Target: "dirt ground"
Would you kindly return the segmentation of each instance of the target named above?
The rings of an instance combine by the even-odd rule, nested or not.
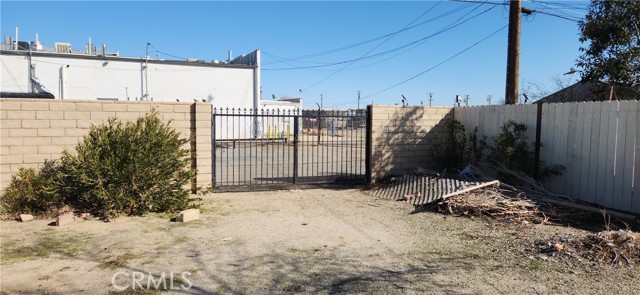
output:
[[[429,212],[410,214],[412,207],[403,203],[376,199],[356,189],[312,189],[302,190],[210,194],[203,197],[201,220],[188,223],[169,222],[174,215],[150,215],[143,217],[122,217],[107,223],[95,220],[83,220],[61,227],[48,226],[50,219],[30,222],[1,221],[0,226],[1,248],[0,289],[3,294],[109,294],[125,288],[123,294],[153,294],[157,292],[183,294],[268,294],[291,293],[330,294],[334,293],[485,294],[521,293],[534,294],[634,294],[640,287],[640,266],[610,266],[583,261],[545,260],[537,259],[527,250],[525,237],[543,238],[560,234],[574,235],[584,233],[579,229],[560,226],[538,225],[499,226],[485,219],[447,216]],[[150,278],[158,282],[164,272],[166,285],[159,286],[163,291],[141,289],[131,280],[138,277],[146,289]],[[191,285],[188,290],[179,289]]]

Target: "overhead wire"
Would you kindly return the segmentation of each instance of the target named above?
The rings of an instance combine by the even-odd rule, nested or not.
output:
[[[428,9],[406,25],[400,30],[391,35],[375,46],[360,56],[360,58],[364,57],[378,48],[393,38],[403,30],[410,26],[418,20],[428,13],[440,4],[442,3],[442,0]],[[301,89],[306,90],[312,88],[329,79],[359,60],[357,59],[351,62],[344,65],[343,67],[312,84]]]
[[[365,60],[374,58],[395,52],[403,49],[409,46],[419,43],[443,33],[448,31],[465,23],[491,10],[491,8],[484,11],[458,23],[446,27],[435,33],[433,33],[424,37],[402,45],[385,51],[370,55],[352,59],[336,62],[319,65],[311,66],[288,67],[284,68],[263,68],[262,70],[268,71],[285,70],[297,70],[327,67],[349,63],[356,61]]]
[[[360,99],[365,99],[370,97],[387,91],[410,81],[423,75],[453,59],[469,50],[485,41],[498,33],[508,27],[508,25],[504,26],[469,46],[446,59],[431,67],[411,77],[393,85],[369,95],[363,97]]]
[[[396,34],[402,32],[418,27],[442,18],[460,11],[472,6],[472,4],[468,4],[463,6],[455,8],[439,15],[416,24],[375,38],[359,42],[320,52],[291,58],[287,58],[268,53],[266,54],[271,56],[276,57],[281,60],[296,62],[304,62],[302,60],[329,54],[359,46],[373,42]],[[276,62],[264,62],[263,65],[272,64]],[[311,61],[306,63],[312,63]]]

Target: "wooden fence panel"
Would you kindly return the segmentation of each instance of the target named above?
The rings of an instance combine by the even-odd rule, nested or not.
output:
[[[566,166],[563,175],[550,177],[545,183],[546,188],[555,193],[568,195],[576,199],[601,205],[610,208],[640,214],[640,103],[636,101],[586,102],[547,104],[542,105],[541,124],[541,147],[540,158],[548,167],[556,164]],[[455,117],[464,124],[468,133],[478,126],[478,135],[485,135],[490,146],[504,123],[510,119],[526,125],[528,142],[533,147],[535,140],[537,113],[537,105],[510,105],[455,108]]]

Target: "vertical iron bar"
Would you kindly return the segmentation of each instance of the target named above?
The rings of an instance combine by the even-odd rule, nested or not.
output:
[[[372,145],[372,113],[373,105],[367,106],[366,119],[366,139],[365,148],[366,146],[365,155],[365,175],[367,184],[372,184],[373,179],[372,178],[372,165],[371,161]]]
[[[211,185],[214,190],[216,187],[216,170],[218,166],[217,165],[216,160],[217,162],[216,151],[216,121],[215,108],[212,113],[212,125],[211,129],[212,137],[212,150],[211,154],[212,158],[212,177],[211,181],[212,183]]]
[[[293,150],[293,184],[297,184],[298,172],[298,120],[298,116],[294,116],[294,129]]]

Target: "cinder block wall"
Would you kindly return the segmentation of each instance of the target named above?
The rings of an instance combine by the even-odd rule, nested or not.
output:
[[[384,177],[395,175],[401,175],[409,173],[415,173],[417,167],[435,169],[441,168],[441,157],[444,147],[446,131],[444,127],[444,119],[453,117],[453,107],[409,107],[373,105],[370,112],[371,120],[371,177],[374,182]]]
[[[124,121],[133,121],[155,109],[164,121],[171,121],[171,125],[187,139],[193,134],[194,141],[186,147],[196,154],[192,166],[198,170],[194,185],[206,187],[210,186],[212,169],[211,164],[211,119],[212,105],[204,103],[184,103],[109,101],[89,101],[30,99],[13,99],[1,98],[0,103],[0,190],[8,185],[12,174],[16,173],[21,167],[38,168],[47,159],[56,159],[60,157],[64,149],[73,150],[81,138],[88,133],[91,124],[103,124],[112,116]]]

